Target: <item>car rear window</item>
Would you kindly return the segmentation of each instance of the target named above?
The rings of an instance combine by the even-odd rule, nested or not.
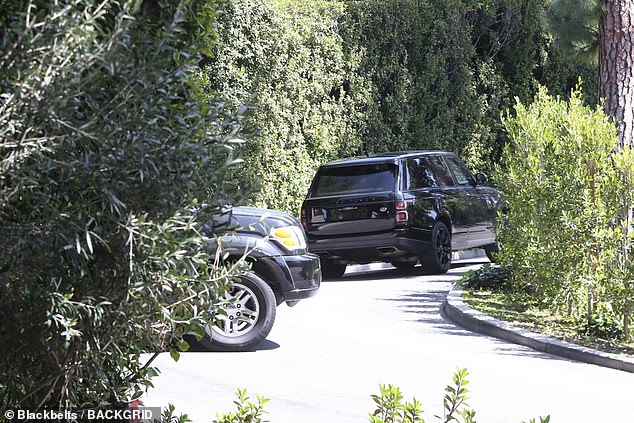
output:
[[[317,197],[364,193],[377,192],[393,191],[395,187],[396,181],[397,168],[395,164],[387,163],[371,164],[352,166],[323,168],[317,173],[312,192],[312,197]]]

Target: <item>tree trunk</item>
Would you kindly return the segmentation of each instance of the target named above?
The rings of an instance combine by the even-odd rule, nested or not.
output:
[[[605,0],[605,10],[601,17],[599,28],[599,34],[600,50],[599,55],[600,75],[599,96],[605,100],[605,110],[608,115],[616,118],[618,127],[618,143],[619,147],[627,146],[634,147],[634,0]]]

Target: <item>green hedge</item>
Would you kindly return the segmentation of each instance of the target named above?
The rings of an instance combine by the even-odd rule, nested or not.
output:
[[[543,2],[510,0],[486,1],[451,0],[431,1],[397,0],[356,1],[260,0],[226,0],[220,3],[221,12],[218,25],[220,40],[213,59],[204,68],[209,90],[223,95],[233,107],[247,106],[250,110],[247,121],[256,135],[240,152],[247,163],[234,178],[238,188],[259,184],[251,203],[296,213],[318,164],[338,158],[370,152],[413,149],[445,149],[457,152],[475,169],[489,171],[498,158],[506,139],[500,123],[500,112],[512,106],[513,95],[528,100],[535,92],[538,78],[547,78],[555,66],[542,20]],[[579,72],[571,70],[575,82]],[[558,75],[557,85],[565,84]]]

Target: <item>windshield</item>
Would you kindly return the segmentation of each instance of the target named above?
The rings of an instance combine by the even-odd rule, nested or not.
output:
[[[312,197],[317,197],[364,193],[377,192],[393,191],[395,187],[396,173],[396,165],[389,163],[383,163],[379,164],[371,164],[343,167],[335,167],[322,169],[318,172],[312,193]]]

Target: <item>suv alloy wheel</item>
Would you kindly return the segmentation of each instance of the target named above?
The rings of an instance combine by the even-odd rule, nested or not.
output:
[[[276,312],[276,299],[271,287],[255,273],[248,273],[240,276],[239,281],[235,282],[229,292],[222,298],[219,305],[222,311],[218,312],[214,322],[205,328],[206,335],[198,342],[205,348],[214,351],[248,350],[263,341],[271,330],[275,320]]]
[[[445,273],[450,269],[452,256],[451,235],[450,231],[443,222],[437,221],[432,229],[431,244],[429,248],[429,252],[421,257],[422,264],[425,271],[431,274],[441,274]]]

